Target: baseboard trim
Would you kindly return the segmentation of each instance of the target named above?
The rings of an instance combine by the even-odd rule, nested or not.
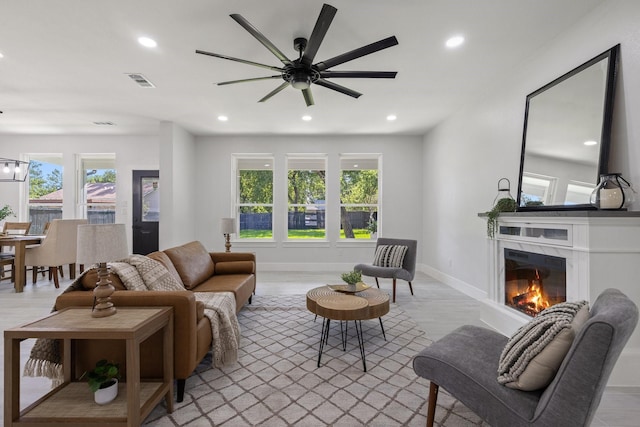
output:
[[[420,271],[453,288],[475,299],[480,300],[488,298],[487,292],[481,290],[474,286],[456,278],[448,275],[432,267],[422,264],[418,265],[419,272]]]
[[[259,262],[256,266],[258,274],[261,271],[275,272],[279,271],[296,272],[296,271],[303,272],[334,271],[339,272],[345,272],[352,271],[356,263],[352,262],[348,263],[277,263]]]

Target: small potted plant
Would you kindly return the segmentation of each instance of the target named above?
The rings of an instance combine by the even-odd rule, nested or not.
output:
[[[82,377],[87,376],[89,388],[94,392],[94,398],[95,402],[102,405],[110,402],[117,397],[118,389],[118,381],[120,377],[119,370],[119,364],[110,362],[105,359],[102,359],[97,362],[94,369],[84,373]]]
[[[361,277],[362,279],[361,272],[359,271],[352,271],[347,273],[343,273],[341,276],[342,280],[345,282],[354,289],[355,289],[357,283],[361,282]]]
[[[2,221],[6,218],[10,216],[15,216],[15,214],[10,206],[8,204],[6,205],[0,209],[0,221]]]

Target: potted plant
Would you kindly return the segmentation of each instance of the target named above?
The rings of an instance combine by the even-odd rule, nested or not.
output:
[[[377,222],[375,219],[371,219],[368,223],[366,228],[367,230],[370,234],[371,239],[376,239],[377,237]]]
[[[10,206],[8,204],[6,205],[0,209],[0,221],[2,221],[9,216],[15,216],[15,214]]]
[[[94,369],[83,374],[81,378],[87,376],[89,388],[94,392],[94,399],[97,404],[105,404],[110,402],[116,398],[118,390],[118,381],[120,377],[119,370],[119,364],[110,362],[109,363],[105,358],[97,362]]]
[[[497,226],[497,219],[501,212],[515,212],[517,207],[516,201],[511,198],[503,198],[498,200],[494,207],[490,211],[486,212],[487,218],[487,234],[489,238],[494,238],[495,233]]]
[[[352,271],[347,273],[343,273],[341,276],[342,280],[354,288],[355,288],[357,283],[361,282],[361,280],[362,276],[360,271]]]

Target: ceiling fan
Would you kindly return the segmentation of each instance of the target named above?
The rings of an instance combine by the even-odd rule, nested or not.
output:
[[[272,66],[196,49],[196,53],[220,58],[277,71],[277,75],[229,81],[218,83],[218,85],[225,85],[245,82],[275,79],[284,79],[283,83],[258,101],[263,103],[290,85],[296,89],[301,90],[307,106],[315,105],[310,86],[316,84],[356,98],[363,94],[328,80],[330,78],[395,78],[397,72],[381,71],[329,71],[330,68],[398,44],[396,37],[392,36],[337,56],[327,60],[313,63],[314,59],[319,48],[337,11],[336,7],[324,4],[313,30],[309,39],[299,37],[294,39],[294,47],[299,53],[298,59],[291,60],[240,14],[230,14],[231,17],[261,43],[283,63],[282,67]]]

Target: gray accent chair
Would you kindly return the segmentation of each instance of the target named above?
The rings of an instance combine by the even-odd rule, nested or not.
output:
[[[393,281],[393,294],[392,303],[396,301],[396,279],[404,280],[408,282],[411,294],[413,296],[413,291],[411,282],[415,275],[417,244],[417,240],[387,238],[377,238],[376,248],[381,245],[400,245],[407,246],[408,248],[404,258],[402,268],[381,267],[368,264],[359,264],[354,267],[354,271],[360,271],[364,276],[374,277],[378,288],[380,287],[378,278],[391,278]]]
[[[492,426],[564,426],[588,426],[593,418],[614,365],[638,322],[638,308],[628,297],[616,289],[606,289],[591,306],[589,319],[579,332],[554,379],[545,389],[531,392],[510,389],[497,382],[498,360],[508,338],[489,329],[473,326],[462,326],[425,349],[414,358],[413,367],[417,375],[431,380],[427,419],[427,426],[433,426],[439,385]]]

